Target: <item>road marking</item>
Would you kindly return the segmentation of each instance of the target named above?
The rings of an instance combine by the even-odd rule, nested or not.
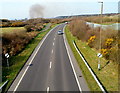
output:
[[[70,62],[70,63],[72,67],[75,78],[78,85],[79,91],[82,93],[82,91],[79,81],[77,77],[77,75],[74,68],[71,57],[70,56],[69,51],[67,45],[65,41],[65,36],[63,35],[65,45],[67,52]],[[64,26],[64,29],[65,29],[66,26]],[[63,31],[64,31],[64,30],[63,30]]]
[[[51,53],[53,54],[53,48]]]
[[[29,61],[29,65],[31,64],[37,53],[41,47],[43,43],[46,39],[47,37],[50,33],[55,27],[54,28],[50,30],[42,41],[41,41],[40,45],[33,56],[30,62]],[[27,71],[30,66],[28,66],[27,67],[24,72],[22,76],[16,86],[13,92],[14,93],[17,89],[23,78]],[[57,26],[56,25],[56,27],[57,27]]]
[[[51,88],[47,87],[47,93],[49,93],[50,89]]]
[[[82,59],[88,69],[92,75],[93,77],[96,81],[103,93],[107,93],[106,92],[104,88],[101,84],[92,70],[83,56],[81,52],[80,54],[80,52],[77,48],[74,42],[73,43],[73,44],[78,53]]]
[[[54,43],[53,41],[53,45],[54,47]]]
[[[50,62],[50,70],[52,66],[52,62]]]
[[[8,83],[8,79],[5,83],[0,86],[0,90]]]
[[[55,41],[55,38],[54,39]]]

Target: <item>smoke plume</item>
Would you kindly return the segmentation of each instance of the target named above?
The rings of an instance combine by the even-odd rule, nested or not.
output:
[[[43,17],[43,15],[44,7],[38,4],[35,4],[31,6],[29,12],[30,18],[39,18]]]

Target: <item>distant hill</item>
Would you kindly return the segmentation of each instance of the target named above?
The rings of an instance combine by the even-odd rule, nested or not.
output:
[[[80,17],[84,16],[82,17],[95,16],[99,16],[101,14],[86,14],[82,15],[78,15],[66,16],[58,16],[54,18],[59,19],[68,18],[75,17]],[[120,13],[107,13],[102,15],[106,16],[112,16],[120,14]]]

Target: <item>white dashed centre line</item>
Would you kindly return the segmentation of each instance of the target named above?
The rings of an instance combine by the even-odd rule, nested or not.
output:
[[[53,41],[53,45],[54,47],[54,43]]]
[[[52,66],[52,62],[50,62],[50,70]]]
[[[49,93],[50,88],[48,86],[47,89],[47,93]]]
[[[53,48],[51,53],[53,54]]]

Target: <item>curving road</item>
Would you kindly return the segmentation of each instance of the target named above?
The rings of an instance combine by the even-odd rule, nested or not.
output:
[[[89,91],[89,89],[83,77],[79,77],[79,75],[83,76],[80,70],[74,57],[70,49],[68,44],[66,42],[65,36],[63,35],[58,35],[57,32],[58,30],[62,30],[63,32],[63,29],[66,24],[62,24],[58,26],[57,26],[48,33],[36,48],[35,50],[23,68],[12,84],[8,91],[48,91],[46,92],[53,91],[82,91]]]

